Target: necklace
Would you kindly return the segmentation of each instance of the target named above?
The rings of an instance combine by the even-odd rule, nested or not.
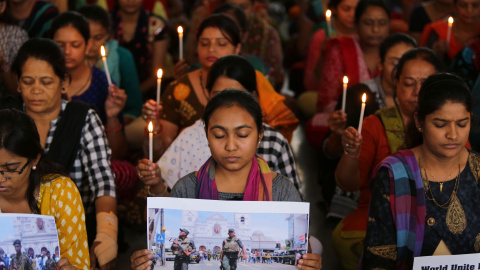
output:
[[[82,87],[80,88],[71,95],[70,97],[76,96],[78,93],[82,93],[83,89],[84,91],[85,89],[89,84],[91,80],[93,70],[91,68],[89,74],[89,75],[86,80]]]
[[[202,89],[202,93],[203,93],[208,103],[209,97],[206,92],[206,90],[203,83],[203,72],[201,71],[199,72],[199,76],[200,84]]]
[[[455,180],[455,184],[452,193],[449,198],[446,202],[442,204],[438,203],[434,196],[431,188],[429,182],[427,170],[424,166],[423,170],[424,172],[424,178],[422,175],[422,182],[423,182],[425,198],[433,202],[437,206],[443,209],[447,209],[445,220],[447,227],[453,234],[459,234],[463,232],[467,226],[467,222],[466,218],[465,213],[459,199],[456,195],[458,191],[461,171],[460,170],[460,158],[459,156],[458,169],[458,174]],[[423,153],[421,153],[418,164],[421,171],[421,161],[423,158]],[[435,219],[432,216],[427,222],[431,227],[435,222],[431,226],[430,221]],[[443,187],[443,183],[440,183],[440,190]]]

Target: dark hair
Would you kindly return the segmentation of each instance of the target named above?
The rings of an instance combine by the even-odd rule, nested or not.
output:
[[[258,102],[255,97],[249,93],[245,91],[237,89],[227,89],[222,91],[216,95],[208,102],[203,116],[203,120],[205,125],[205,129],[209,129],[208,128],[209,121],[212,115],[218,108],[238,106],[244,109],[254,118],[257,128],[259,135],[263,129],[263,115],[262,110]]]
[[[42,247],[41,249],[41,253],[43,251],[47,251],[49,250],[45,247]]]
[[[379,50],[381,61],[381,63],[384,63],[386,55],[391,48],[399,44],[402,44],[409,45],[415,48],[417,47],[417,43],[415,39],[412,37],[406,34],[402,33],[395,33],[390,35],[384,40],[380,46]]]
[[[63,13],[62,13],[56,17],[53,21],[51,25],[50,32],[50,36],[52,39],[57,31],[62,28],[70,25],[74,28],[81,34],[85,41],[85,43],[88,43],[90,36],[90,32],[89,25],[87,19],[83,15],[78,12],[74,11],[68,11]]]
[[[224,76],[231,79],[238,81],[246,90],[252,94],[256,91],[258,93],[256,81],[256,73],[253,67],[244,57],[236,55],[229,55],[220,58],[215,61],[211,68],[207,78],[206,87],[209,93],[210,93],[215,82],[219,77]]]
[[[382,0],[360,0],[357,5],[355,9],[355,24],[358,24],[362,15],[366,12],[367,8],[371,6],[376,6],[382,8],[386,13],[389,18],[390,18],[390,11],[386,3]]]
[[[431,64],[435,68],[436,72],[441,72],[445,70],[445,66],[443,62],[437,55],[433,50],[424,47],[415,48],[410,50],[403,55],[400,59],[397,65],[394,69],[393,74],[394,72],[394,80],[398,80],[403,70],[405,63],[411,60],[419,59],[427,62]]]
[[[233,12],[235,19],[239,26],[241,31],[244,33],[247,31],[247,18],[243,10],[237,6],[232,4],[226,3],[216,8],[213,12],[213,14],[226,14],[229,12]]]
[[[12,64],[11,69],[12,73],[13,73],[19,77],[22,75],[22,71],[23,67],[28,59],[31,58],[44,61],[48,63],[52,68],[54,72],[60,79],[62,81],[69,77],[68,72],[65,65],[65,60],[63,52],[59,45],[53,41],[49,39],[41,38],[33,38],[26,41],[20,48]]]
[[[104,28],[106,29],[109,34],[111,30],[111,24],[110,17],[107,11],[101,7],[97,5],[93,4],[89,4],[91,5],[86,5],[81,7],[77,9],[78,12],[83,15],[86,19],[99,24]]]
[[[21,241],[19,239],[15,239],[17,240],[14,240],[13,245],[17,245],[15,244],[21,245]]]
[[[341,2],[345,0],[330,0],[328,3],[328,8],[331,9],[336,9]]]
[[[233,19],[228,16],[224,14],[214,14],[204,20],[200,25],[198,29],[196,37],[197,41],[199,40],[200,36],[206,28],[211,27],[218,28],[228,41],[236,47],[241,41],[240,33],[240,29],[237,23]]]
[[[0,22],[5,24],[12,25],[18,25],[18,20],[14,18],[13,14],[12,14],[9,2],[5,0],[0,0],[0,4],[4,2],[6,6],[4,11],[1,15],[0,13]]]
[[[53,173],[66,174],[63,168],[59,165],[47,160],[43,156],[43,149],[40,143],[40,138],[34,121],[25,113],[15,109],[4,109],[0,111],[0,149],[3,148],[9,152],[22,157],[27,158],[29,163],[36,159],[40,155],[40,159],[36,166],[36,170],[31,170],[29,177],[29,182],[26,195],[30,209],[35,215],[40,213],[34,193],[35,188],[40,185],[42,176],[49,173]]]
[[[466,111],[472,115],[473,107],[473,99],[469,87],[461,78],[456,75],[448,73],[431,74],[424,82],[421,87],[418,96],[418,106],[416,112],[417,119],[422,125],[428,115],[440,109],[448,101],[461,104],[465,106]],[[408,128],[409,147],[414,147],[423,143],[423,137],[415,125],[414,121],[411,121]]]

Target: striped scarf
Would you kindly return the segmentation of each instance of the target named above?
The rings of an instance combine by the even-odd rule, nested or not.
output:
[[[378,172],[381,168],[385,167],[389,170],[390,180],[390,202],[392,214],[396,225],[397,237],[397,269],[411,268],[413,264],[413,257],[420,256],[423,244],[425,219],[426,215],[426,207],[422,180],[419,166],[412,151],[408,150],[402,150],[395,154],[384,159],[377,167],[372,178],[375,178]]]
[[[247,185],[244,193],[243,200],[246,201],[272,201],[272,173],[266,161],[257,154],[253,159],[252,164],[247,181]],[[219,194],[215,180],[215,168],[216,162],[211,156],[200,168],[197,174],[197,178],[196,197],[200,199],[208,199],[219,200]]]

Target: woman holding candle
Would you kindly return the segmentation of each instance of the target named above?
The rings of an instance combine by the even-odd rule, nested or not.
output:
[[[452,15],[453,0],[432,0],[426,1],[420,3],[412,9],[409,18],[409,34],[416,39],[417,43],[420,43],[423,31],[426,25],[430,24],[430,23],[442,20],[447,20],[450,15]]]
[[[348,77],[348,83],[353,85],[375,77],[378,75],[379,48],[384,39],[388,36],[390,22],[389,11],[384,1],[380,0],[361,0],[358,4],[355,11],[355,22],[358,33],[358,38],[346,37],[347,36],[331,39],[326,45],[324,65],[329,67],[322,70],[320,82],[320,88],[316,89],[318,90],[316,109],[317,113],[313,117],[307,124],[307,137],[317,150],[321,148],[321,143],[325,137],[328,131],[328,124],[327,122],[329,114],[334,111],[338,98],[341,94],[343,84],[342,80],[345,75]],[[344,57],[348,55],[348,59]]]
[[[357,36],[357,31],[355,25],[355,9],[359,0],[332,0],[327,4],[331,11],[330,24],[326,20],[320,24],[321,29],[317,30],[312,36],[308,46],[308,52],[305,58],[305,63],[304,86],[307,91],[314,91],[320,87],[320,81],[322,66],[323,68],[321,57],[324,57],[325,47],[325,43],[330,37],[351,36]],[[309,38],[312,33],[308,33]]]
[[[406,147],[405,128],[413,119],[413,114],[416,108],[419,89],[424,80],[430,75],[443,70],[444,66],[442,62],[433,51],[425,48],[417,48],[409,51],[403,55],[399,61],[395,70],[395,102],[396,106],[386,107],[365,118],[361,137],[356,129],[350,126],[343,132],[342,141],[344,152],[336,169],[335,174],[337,185],[345,191],[355,191],[360,190],[360,197],[357,209],[339,223],[333,233],[332,240],[335,250],[345,269],[356,269],[362,252],[362,244],[366,230],[368,205],[370,201],[370,178],[374,169],[379,162],[389,155]]]
[[[171,197],[219,200],[279,201],[301,201],[301,197],[291,182],[285,177],[271,171],[264,159],[256,154],[256,150],[263,135],[262,109],[254,97],[245,91],[231,89],[222,91],[213,97],[207,105],[203,119],[205,126],[205,131],[212,155],[197,172],[193,172],[179,180],[172,190]],[[146,269],[150,267],[152,255],[149,250],[141,250],[134,253],[131,257],[131,264],[133,269]],[[297,269],[321,269],[321,255],[306,253],[298,262]],[[209,188],[213,192],[207,192]]]
[[[156,86],[156,73],[159,68],[166,70],[171,70],[166,66],[171,64],[171,59],[166,57],[169,50],[169,42],[176,44],[177,35],[174,33],[176,29],[172,29],[163,18],[157,16],[149,12],[142,7],[142,0],[117,0],[111,15],[113,22],[113,38],[117,40],[120,46],[127,48],[133,55],[141,86],[141,91],[144,96],[154,97]],[[165,77],[171,77],[171,74],[165,74]],[[170,49],[175,49],[172,45]],[[172,56],[177,54],[171,54]]]
[[[158,118],[158,108],[156,102],[151,99],[144,104],[143,114],[146,121],[153,120],[155,132],[162,126],[161,136],[154,136],[154,161],[156,161],[176,137],[182,129],[191,125],[200,118],[209,99],[208,92],[205,87],[207,77],[211,67],[218,58],[228,55],[239,53],[241,47],[239,29],[236,23],[226,15],[216,14],[203,21],[197,34],[198,44],[198,52],[201,68],[188,73],[174,82],[167,88],[162,96],[162,102],[163,108]],[[279,130],[287,139],[291,138],[293,131],[298,124],[298,120],[283,102],[284,98],[276,93],[264,76],[256,71],[260,102],[268,116],[266,123]]]
[[[78,12],[84,16],[88,20],[90,32],[90,45],[86,54],[86,59],[89,64],[97,67],[105,71],[105,66],[102,61],[101,54],[101,46],[104,45],[106,50],[106,58],[109,71],[112,80],[119,88],[124,89],[127,96],[126,104],[123,110],[125,125],[127,125],[135,119],[141,116],[142,98],[139,81],[135,64],[132,54],[128,50],[120,46],[118,40],[110,39],[111,25],[109,14],[104,9],[97,5],[86,5],[79,8]]]
[[[85,220],[90,247],[90,261],[93,267],[97,265],[97,260],[101,266],[108,268],[116,256],[117,238],[116,197],[114,176],[110,166],[110,155],[111,151],[100,119],[94,109],[82,102],[72,101],[67,103],[62,97],[66,92],[65,87],[68,82],[68,70],[65,65],[65,60],[62,50],[55,42],[45,39],[30,39],[22,45],[12,66],[12,71],[17,77],[19,86],[18,91],[23,99],[18,103],[0,104],[4,107],[8,106],[23,109],[35,122],[40,138],[40,144],[45,150],[47,158],[64,166],[80,191],[85,212]]]
[[[431,23],[425,26],[421,40],[420,45],[431,48],[440,56],[445,58],[449,62],[453,59],[458,52],[470,41],[477,37],[480,33],[480,0],[454,0],[454,10],[457,15],[453,19],[453,23],[451,23],[447,20],[442,20]],[[447,40],[449,31],[451,33],[450,40]]]
[[[58,235],[60,248],[61,260],[55,262],[57,269],[90,269],[84,211],[81,201],[81,197],[78,189],[69,177],[62,175],[63,169],[57,164],[50,161],[45,157],[35,123],[27,114],[15,109],[5,109],[0,111],[0,213],[18,213],[47,215],[55,217],[55,223]],[[67,209],[75,209],[71,212]]]
[[[479,241],[480,225],[477,221],[480,213],[478,206],[480,189],[478,184],[480,155],[465,148],[468,141],[473,105],[473,100],[469,88],[460,78],[450,74],[443,73],[430,76],[423,84],[418,95],[418,107],[410,125],[411,129],[412,149],[403,150],[383,160],[372,173],[372,196],[369,210],[367,230],[362,261],[363,269],[412,269],[414,257],[423,256],[479,253]]]
[[[71,81],[65,92],[68,98],[72,100],[79,100],[93,105],[98,113],[104,125],[107,136],[112,152],[112,159],[121,159],[125,157],[127,152],[127,144],[123,129],[123,116],[122,111],[125,105],[127,98],[124,90],[119,88],[114,84],[108,85],[107,79],[105,73],[95,66],[91,67],[85,60],[86,53],[90,45],[90,34],[88,21],[81,14],[71,11],[60,15],[53,21],[51,29],[52,39],[60,45],[64,52],[67,70],[71,76]]]

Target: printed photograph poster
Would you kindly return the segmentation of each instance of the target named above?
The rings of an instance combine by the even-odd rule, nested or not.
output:
[[[480,254],[476,253],[472,254],[450,255],[434,256],[430,256],[414,257],[414,263],[413,270],[476,270],[480,269]]]
[[[41,215],[27,214],[0,214],[0,269],[55,269],[56,262],[60,261],[59,242],[54,217]]]
[[[170,198],[148,198],[147,205],[148,211],[147,234],[149,250],[154,254],[154,269],[196,270],[275,269],[293,269],[301,255],[307,252],[308,247],[309,203],[297,202],[274,202],[228,201]]]

